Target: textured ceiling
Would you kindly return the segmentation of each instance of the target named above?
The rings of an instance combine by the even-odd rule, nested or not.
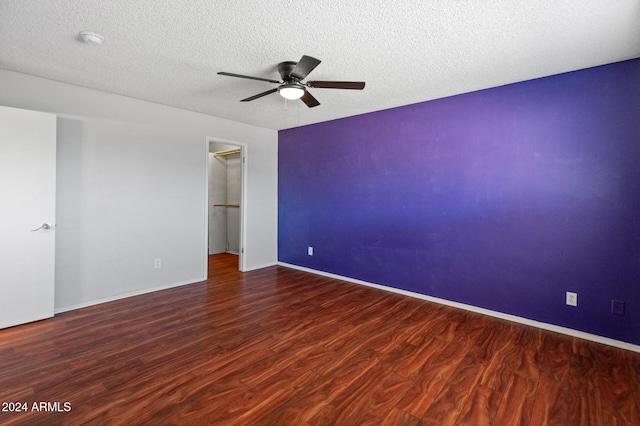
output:
[[[323,0],[309,1],[269,0],[0,0],[0,68],[11,70],[275,129],[280,129],[344,117],[623,60],[640,57],[640,2],[636,0],[513,0]],[[364,80],[368,86],[362,91],[310,89],[322,105],[309,110],[301,101],[285,101],[276,93],[245,104],[239,100],[275,87],[271,83],[218,76],[221,71],[279,79],[276,69],[278,62],[299,59],[304,53],[323,61],[309,76],[309,80]],[[77,34],[85,29],[105,36],[102,46],[91,46],[80,41]]]

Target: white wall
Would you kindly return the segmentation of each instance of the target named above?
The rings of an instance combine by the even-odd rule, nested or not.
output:
[[[7,71],[0,69],[0,105],[54,113],[58,115],[56,275],[56,312],[120,297],[202,280],[206,275],[206,244],[207,198],[206,187],[208,136],[247,143],[251,154],[247,160],[246,202],[247,243],[245,247],[246,270],[274,264],[277,259],[277,132],[228,120]],[[162,258],[162,268],[154,269],[155,258]]]

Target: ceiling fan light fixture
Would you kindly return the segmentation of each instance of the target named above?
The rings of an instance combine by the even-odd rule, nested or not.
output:
[[[279,94],[286,99],[291,100],[299,99],[304,95],[305,91],[304,87],[298,84],[290,83],[291,84],[286,84],[278,88]]]

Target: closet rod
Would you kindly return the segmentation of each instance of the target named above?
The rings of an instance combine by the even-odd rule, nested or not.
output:
[[[213,206],[220,207],[234,207],[238,208],[241,206],[238,204],[213,204]]]
[[[236,149],[236,150],[227,151],[223,152],[219,152],[214,154],[214,157],[224,156],[236,154],[238,154],[242,151],[240,149]]]

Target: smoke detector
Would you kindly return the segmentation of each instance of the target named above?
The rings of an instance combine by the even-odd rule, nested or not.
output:
[[[88,44],[101,45],[104,39],[105,38],[101,35],[93,32],[87,31],[81,31],[79,34],[82,40]]]

